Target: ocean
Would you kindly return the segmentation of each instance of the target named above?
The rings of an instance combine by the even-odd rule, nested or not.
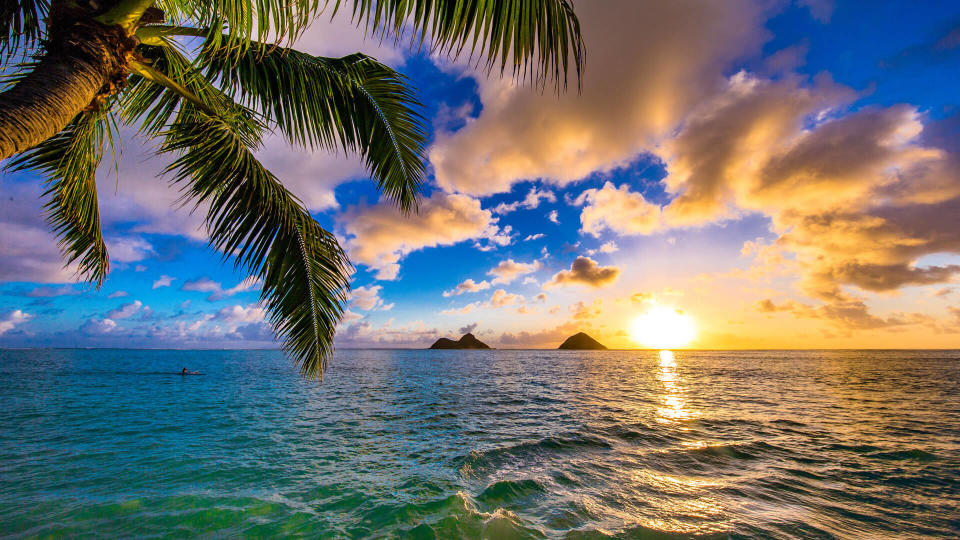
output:
[[[0,350],[0,537],[86,537],[537,538],[813,537],[824,538],[954,537],[960,535],[960,351],[505,351],[338,350],[322,383],[302,379],[278,351],[69,350]],[[199,376],[176,375],[183,367],[204,372]]]

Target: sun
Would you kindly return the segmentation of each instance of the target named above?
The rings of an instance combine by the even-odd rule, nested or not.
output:
[[[636,342],[647,347],[659,349],[668,349],[685,347],[696,338],[696,326],[692,317],[685,315],[673,308],[665,307],[654,307],[634,320],[631,329],[631,338]]]

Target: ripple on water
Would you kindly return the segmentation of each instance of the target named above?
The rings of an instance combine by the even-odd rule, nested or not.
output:
[[[270,351],[39,351],[0,351],[0,531],[13,538],[56,536],[142,537],[147,536],[493,538],[954,537],[960,535],[960,407],[960,354],[948,351],[675,352],[673,365],[663,366],[656,352],[616,351],[557,354],[547,351],[339,351],[323,384],[301,379],[279,353]],[[193,365],[207,375],[190,379],[165,375]]]

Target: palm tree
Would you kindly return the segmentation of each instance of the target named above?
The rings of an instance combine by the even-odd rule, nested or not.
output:
[[[100,286],[108,272],[109,258],[100,228],[95,173],[122,125],[134,126],[140,136],[157,141],[157,153],[172,155],[167,171],[182,190],[184,202],[207,207],[206,222],[210,245],[241,271],[262,281],[261,301],[267,309],[275,332],[304,375],[321,378],[349,288],[350,262],[332,234],[320,227],[301,203],[253,155],[266,133],[276,131],[298,147],[353,150],[364,157],[373,181],[404,213],[416,208],[424,172],[425,127],[416,96],[404,76],[366,56],[355,54],[341,58],[315,57],[285,46],[293,42],[324,9],[352,4],[352,20],[374,36],[398,39],[405,32],[415,43],[451,57],[466,55],[541,88],[551,82],[558,91],[566,87],[568,70],[580,77],[583,53],[578,20],[567,0],[244,0],[5,0],[0,10],[0,161],[9,157],[8,168],[34,170],[45,176],[45,209],[67,263],[76,265],[81,278]]]

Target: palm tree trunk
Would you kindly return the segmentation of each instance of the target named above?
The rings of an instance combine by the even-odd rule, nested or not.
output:
[[[91,20],[75,22],[58,35],[52,36],[44,54],[32,71],[7,91],[0,93],[0,160],[29,149],[59,132],[79,113],[89,106],[97,106],[96,98],[112,90],[112,85],[121,82],[126,75],[127,56],[137,43],[118,26],[106,26]]]

